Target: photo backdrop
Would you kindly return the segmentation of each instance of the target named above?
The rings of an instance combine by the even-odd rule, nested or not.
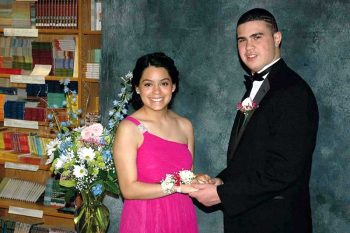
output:
[[[348,232],[350,228],[350,197],[349,193],[350,161],[349,131],[350,101],[350,48],[349,44],[350,32],[350,23],[349,19],[350,3],[346,0],[311,0],[307,1],[253,0],[238,1],[232,0],[209,1],[203,0],[143,0],[134,1],[118,0],[103,0],[103,29],[102,68],[100,105],[104,123],[108,117],[108,111],[120,90],[120,77],[132,70],[138,57],[151,52],[162,51],[174,59],[180,72],[180,90],[176,97],[173,108],[178,113],[189,118],[193,124],[195,132],[195,171],[207,173],[213,177],[225,167],[228,140],[235,114],[235,106],[244,92],[243,77],[244,72],[239,63],[236,47],[235,34],[235,25],[240,15],[251,8],[262,7],[271,11],[277,19],[280,30],[283,34],[282,55],[286,62],[306,80],[314,91],[319,104],[320,122],[316,149],[314,154],[312,175],[310,186],[311,190],[314,232],[321,233]],[[222,211],[196,209],[201,233],[223,233]],[[111,224],[109,232],[117,232],[121,207],[121,200],[109,197],[105,201],[110,206],[111,216]]]

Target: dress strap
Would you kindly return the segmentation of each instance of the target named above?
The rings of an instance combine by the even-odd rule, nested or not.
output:
[[[134,118],[130,116],[128,116],[124,119],[128,120],[136,125],[139,129],[141,133],[143,133],[147,132],[147,129],[141,122]]]

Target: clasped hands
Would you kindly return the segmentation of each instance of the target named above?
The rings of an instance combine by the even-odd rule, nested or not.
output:
[[[219,178],[211,178],[209,175],[205,174],[197,174],[195,178],[190,185],[185,185],[187,186],[182,188],[184,193],[187,193],[201,203],[206,206],[212,206],[221,203],[221,201],[218,195],[217,190],[217,186],[222,185],[223,181]]]

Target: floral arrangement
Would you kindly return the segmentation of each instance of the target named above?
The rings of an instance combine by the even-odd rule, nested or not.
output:
[[[246,115],[251,111],[257,109],[258,107],[257,103],[254,101],[249,97],[247,97],[247,98],[237,104],[237,110],[241,111],[245,115]]]
[[[114,132],[119,123],[127,113],[127,104],[132,95],[131,86],[132,73],[129,72],[125,77],[121,77],[122,81],[122,85],[121,92],[118,94],[119,100],[113,100],[113,108],[109,113],[109,122],[107,127],[103,127],[101,123],[95,123],[88,126],[74,127],[73,121],[59,122],[54,114],[47,116],[51,121],[50,126],[57,131],[57,137],[47,145],[47,153],[49,157],[46,164],[52,163],[51,170],[54,174],[60,174],[60,185],[67,187],[70,191],[66,193],[66,200],[71,199],[78,191],[83,199],[83,206],[78,215],[74,220],[76,224],[81,223],[85,224],[79,227],[79,232],[84,232],[86,231],[81,229],[88,229],[86,232],[103,232],[107,229],[109,220],[108,214],[108,209],[102,207],[103,194],[107,191],[113,194],[119,195],[119,189],[112,154],[112,146],[114,138]],[[69,119],[73,119],[77,122],[78,111],[68,113]],[[65,86],[65,93],[73,93],[71,100],[74,100],[74,92],[70,91],[67,86],[68,82],[62,82]]]
[[[112,144],[114,136],[114,131],[127,112],[126,106],[132,95],[131,90],[131,84],[132,74],[130,71],[125,77],[121,77],[122,81],[122,85],[121,92],[118,94],[119,100],[112,101],[114,106],[109,115],[110,117],[108,127],[104,128],[101,124],[97,123],[87,126],[71,128],[72,122],[70,121],[57,123],[57,118],[53,115],[48,116],[49,120],[53,120],[55,124],[51,123],[58,131],[56,138],[47,145],[47,153],[49,157],[46,164],[52,163],[51,171],[61,174],[61,185],[68,187],[74,187],[79,191],[92,187],[96,194],[105,190],[119,195],[119,190],[116,183],[116,178],[112,154]],[[65,93],[73,93],[73,101],[75,92],[70,90],[67,86],[69,82],[63,81]],[[78,112],[70,112],[67,114],[75,120],[77,119]]]
[[[176,186],[180,186],[180,184],[190,184],[195,177],[194,173],[192,171],[186,170],[182,170],[173,174],[166,174],[166,177],[162,180],[161,185],[161,187],[164,193],[169,194],[176,192],[174,190],[175,185]]]

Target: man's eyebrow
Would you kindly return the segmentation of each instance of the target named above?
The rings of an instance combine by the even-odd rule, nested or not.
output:
[[[249,36],[250,37],[254,37],[259,36],[264,34],[261,32],[257,32],[259,33],[255,33]]]
[[[249,36],[250,38],[263,35],[265,33],[259,32],[255,33],[254,33]],[[237,40],[246,39],[246,37],[244,36],[241,36],[237,37]]]

